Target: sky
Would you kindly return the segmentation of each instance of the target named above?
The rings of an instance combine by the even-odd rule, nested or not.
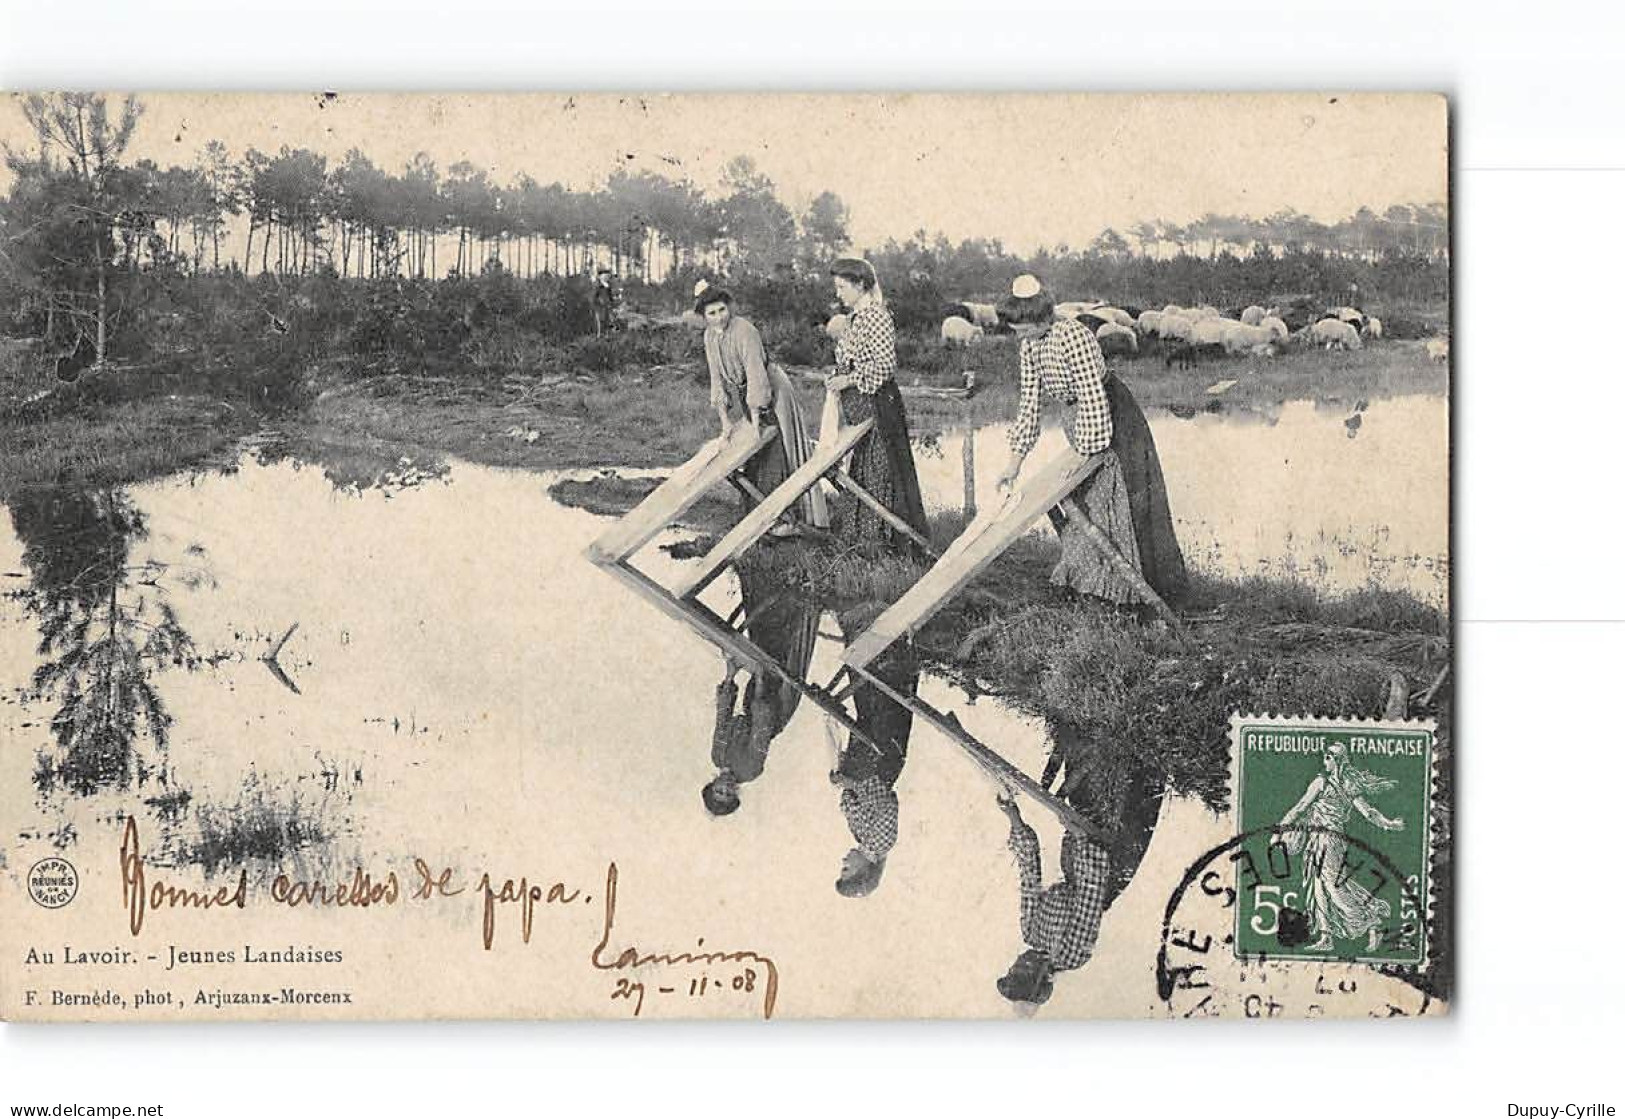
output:
[[[1362,206],[1441,203],[1448,197],[1447,112],[1443,97],[1425,94],[1007,95],[766,95],[352,94],[140,94],[146,109],[128,156],[165,164],[191,164],[209,139],[222,139],[236,158],[251,146],[270,153],[285,145],[315,149],[336,162],[353,146],[396,173],[421,149],[444,169],[465,158],[505,184],[520,173],[578,188],[598,186],[618,165],[683,178],[714,194],[729,159],[748,154],[798,213],[819,191],[834,190],[850,208],[850,232],[860,250],[922,229],[951,238],[996,237],[1018,253],[1061,244],[1082,247],[1108,226],[1122,231],[1144,219],[1186,223],[1208,211],[1261,217],[1289,206],[1322,221],[1340,221]],[[15,93],[0,110],[0,141],[26,147],[30,135]]]

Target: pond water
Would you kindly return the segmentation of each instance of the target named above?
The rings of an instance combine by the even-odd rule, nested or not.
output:
[[[0,528],[0,662],[9,672],[0,706],[0,782],[13,806],[24,788],[33,807],[5,837],[5,872],[14,876],[46,846],[71,855],[113,930],[119,920],[116,853],[123,816],[137,818],[153,863],[196,878],[243,860],[260,883],[279,870],[314,877],[426,863],[595,888],[615,861],[623,925],[648,940],[692,948],[694,938],[771,953],[783,978],[778,1013],[891,1015],[901,1003],[927,1014],[1012,1015],[993,983],[1022,949],[1019,884],[993,782],[960,748],[924,724],[898,727],[896,705],[874,704],[858,721],[896,747],[877,786],[810,701],[791,706],[775,688],[768,732],[733,729],[727,749],[767,751],[732,815],[710,816],[700,792],[714,776],[722,662],[713,648],[582,559],[606,520],[550,501],[552,475],[257,452],[230,467],[111,491],[40,490],[13,504]],[[1427,586],[1408,556],[1443,556],[1442,404],[1372,404],[1352,441],[1338,416],[1290,406],[1272,421],[1156,420],[1175,510],[1198,543],[1192,558],[1246,572],[1287,539],[1335,586],[1364,580],[1339,542],[1371,542],[1378,556]],[[559,910],[531,945],[520,945],[515,918],[505,917],[486,967],[473,904],[364,916],[348,910],[257,915],[228,934],[345,944],[371,1013],[383,1013],[404,966],[441,1015],[621,1014],[605,979],[558,982],[559,954],[578,968],[599,927],[593,911]],[[1226,837],[1227,821],[1132,774],[1129,793],[1097,806],[1109,835],[1114,885],[1093,962],[1060,978],[1045,1014],[1148,1016],[1165,1013],[1150,978],[1169,894],[1194,858]],[[924,674],[918,693],[1032,774],[1042,769],[1050,738],[1044,725]],[[835,622],[790,604],[752,636],[796,655],[814,683],[832,678],[843,640]],[[887,788],[896,793],[895,839],[877,889],[865,897],[841,897],[834,885],[853,846],[885,847]],[[960,447],[952,436],[921,463],[931,503],[951,505],[962,490]],[[1030,804],[1048,882],[1058,878],[1059,823]],[[428,967],[412,945],[425,937],[469,945],[454,967]],[[725,617],[741,595],[764,597],[728,575],[706,591],[708,605]],[[639,554],[643,571],[669,585],[679,564],[658,549],[670,532]],[[166,914],[174,942],[219,928],[197,914]],[[996,430],[976,434],[978,462],[995,464]],[[838,767],[865,790],[845,799],[830,775]],[[1317,968],[1278,981],[1313,985]]]
[[[1296,401],[1265,409],[1228,408],[1184,418],[1159,410],[1148,415],[1165,475],[1177,532],[1188,563],[1214,574],[1292,576],[1322,591],[1347,591],[1371,585],[1408,591],[1431,605],[1444,607],[1448,596],[1449,493],[1448,402],[1441,397],[1413,396],[1343,405]],[[928,510],[964,507],[964,432],[956,432],[927,443],[917,457]],[[994,501],[996,478],[1008,458],[1007,425],[988,425],[973,432],[974,489],[978,503]],[[1065,433],[1052,421],[1027,461],[1037,462],[1065,445]]]

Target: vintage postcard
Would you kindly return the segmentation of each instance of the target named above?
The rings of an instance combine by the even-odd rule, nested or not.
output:
[[[22,1021],[448,1018],[1379,1018],[1445,1015],[1453,1001],[1449,107],[1440,95],[281,95],[43,93],[9,95],[0,114],[0,1016]]]

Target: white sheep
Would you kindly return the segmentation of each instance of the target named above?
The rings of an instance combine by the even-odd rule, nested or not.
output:
[[[1335,347],[1347,350],[1359,350],[1362,345],[1359,334],[1351,324],[1336,318],[1322,318],[1309,329],[1309,340],[1316,345],[1324,345],[1328,350]]]
[[[1331,315],[1341,321],[1352,324],[1357,328],[1363,323],[1365,316],[1357,308],[1346,306],[1332,309]]]
[[[1378,340],[1382,338],[1383,334],[1383,326],[1381,320],[1375,317],[1367,317],[1362,333],[1368,338],[1374,340]]]
[[[1253,350],[1260,346],[1268,346],[1273,339],[1272,332],[1264,327],[1230,320],[1207,320],[1219,323],[1222,331],[1220,340],[1230,354],[1237,354]],[[1201,326],[1207,326],[1205,321]]]
[[[1268,315],[1261,321],[1259,325],[1270,331],[1274,342],[1285,342],[1291,333],[1284,320],[1277,316]]]
[[[1158,326],[1158,333],[1165,340],[1190,342],[1193,320],[1184,313],[1169,313],[1165,312],[1161,316]]]
[[[985,328],[997,327],[998,323],[996,308],[993,304],[967,302],[962,305],[971,313],[971,320],[975,325]]]
[[[1083,313],[1095,313],[1096,304],[1090,301],[1069,301],[1056,304],[1054,313],[1057,317],[1076,321]]]
[[[1094,308],[1091,313],[1117,325],[1131,329],[1135,326],[1135,319],[1127,312],[1118,308],[1102,305]]]
[[[837,340],[846,333],[850,323],[849,315],[843,313],[839,313],[832,316],[825,325],[824,330],[826,336],[833,340]]]
[[[1108,350],[1108,342],[1112,349],[1125,349],[1130,353],[1138,353],[1138,337],[1133,328],[1114,322],[1101,323],[1096,332],[1096,336],[1102,347],[1103,351]],[[1122,339],[1122,342],[1112,342],[1113,339]]]
[[[1198,321],[1205,319],[1218,318],[1222,317],[1222,313],[1216,308],[1210,305],[1204,304],[1192,309],[1191,314]]]
[[[1160,323],[1165,313],[1154,310],[1146,310],[1139,316],[1136,325],[1140,332],[1148,336],[1154,336],[1160,332]]]
[[[1184,309],[1178,305],[1170,303],[1162,309],[1162,313],[1166,315],[1177,315],[1183,313]]]
[[[944,319],[940,328],[941,341],[946,345],[954,345],[969,346],[985,334],[983,327],[958,316],[951,316]]]
[[[1425,352],[1430,359],[1436,362],[1447,362],[1449,358],[1450,346],[1448,337],[1434,337],[1426,340],[1425,345]]]
[[[1265,309],[1258,305],[1250,305],[1241,313],[1240,320],[1243,324],[1251,326],[1259,325],[1266,316]]]
[[[1227,333],[1232,326],[1237,327],[1243,325],[1235,320],[1229,320],[1218,317],[1197,319],[1191,326],[1189,340],[1194,345],[1224,344]]]

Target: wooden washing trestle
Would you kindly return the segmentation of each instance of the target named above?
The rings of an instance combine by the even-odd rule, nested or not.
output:
[[[828,690],[812,684],[784,667],[753,642],[743,630],[750,619],[744,618],[737,629],[699,602],[674,596],[643,573],[626,564],[605,564],[603,569],[692,632],[754,671],[766,671],[786,682],[860,741],[876,751],[881,749],[847,712],[843,704],[831,696]]]
[[[860,684],[868,684],[906,708],[964,751],[1005,790],[1019,789],[1055,814],[1065,827],[1092,836],[1098,832],[1066,802],[969,734],[952,714],[944,714],[917,697],[899,693],[867,667],[899,638],[913,634],[1040,518],[1064,503],[1112,565],[1177,627],[1177,618],[1067,496],[1101,465],[1101,456],[1084,457],[1068,449],[1033,475],[1026,484],[976,516],[933,567],[844,651],[842,669],[826,688],[814,685],[786,670],[747,637],[744,618],[737,628],[697,601],[698,594],[763,535],[808,491],[828,477],[933,556],[939,555],[929,542],[862,488],[840,463],[873,427],[872,419],[840,429],[770,494],[762,494],[742,475],[742,468],[778,435],[774,428],[736,427],[727,439],[714,439],[588,548],[588,558],[651,604],[732,658],[783,679],[858,740],[877,750],[878,746],[846,711],[845,701]],[[709,488],[727,480],[757,503],[671,590],[662,586],[629,562],[639,549],[693,506]]]
[[[940,609],[1051,510],[1064,505],[1069,523],[1074,520],[1107,562],[1180,634],[1184,633],[1177,618],[1131,563],[1121,556],[1106,537],[1068,496],[1101,466],[1103,455],[1084,456],[1067,448],[1040,469],[1023,485],[1011,491],[1003,500],[981,511],[930,569],[849,646],[841,660],[852,669],[863,669],[895,642],[919,631]]]
[[[777,437],[777,428],[769,427],[759,431],[748,424],[735,425],[728,438],[719,437],[708,442],[689,460],[679,467],[635,508],[612,525],[588,550],[588,558],[599,565],[625,563],[641,547],[680,517],[712,487],[731,478],[761,450]]]

